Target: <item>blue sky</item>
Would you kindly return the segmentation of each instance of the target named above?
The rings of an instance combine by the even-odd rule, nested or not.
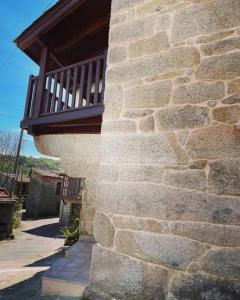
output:
[[[22,118],[24,109],[29,74],[38,74],[38,67],[34,62],[18,49],[12,41],[29,25],[47,9],[57,2],[56,0],[6,0],[8,1],[0,0],[0,108],[0,129],[2,129],[16,132],[20,132],[19,125]],[[41,156],[35,148],[32,138],[25,133],[24,136],[25,142],[22,151],[23,155]]]

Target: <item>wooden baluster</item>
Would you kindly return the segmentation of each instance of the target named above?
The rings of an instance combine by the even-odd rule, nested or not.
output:
[[[33,85],[33,90],[31,102],[30,117],[33,117],[34,115],[34,111],[36,99],[37,88],[38,82],[38,78],[36,78],[38,77],[34,78]]]
[[[51,100],[51,103],[50,112],[54,112],[55,110],[55,101],[56,97],[57,85],[57,81],[58,73],[55,73],[54,78],[54,83],[53,92]]]
[[[44,113],[45,113],[49,112],[50,108],[50,103],[51,103],[50,99],[51,89],[52,79],[52,75],[49,75],[48,78],[47,93],[45,104]]]
[[[24,115],[24,119],[28,118],[30,116],[30,112],[32,100],[33,89],[34,81],[34,77],[35,76],[31,75],[29,77],[28,89],[26,99],[26,101]]]
[[[72,89],[72,103],[71,108],[75,108],[76,96],[77,79],[78,73],[78,67],[75,67],[74,70],[73,86]]]
[[[59,96],[57,108],[57,111],[61,111],[62,109],[62,103],[63,99],[62,101],[63,92],[64,76],[64,71],[62,71],[60,77],[60,81]]]
[[[98,103],[99,93],[99,86],[100,70],[100,60],[98,60],[96,64],[96,68],[95,81],[95,87],[94,100],[94,104],[97,104]]]
[[[86,105],[87,107],[90,106],[91,91],[91,87],[92,75],[93,63],[91,63],[93,62],[89,63],[88,72],[87,90],[86,101]]]
[[[71,69],[68,69],[67,74],[66,90],[65,100],[64,109],[65,110],[69,109],[68,108],[69,94],[71,74]]]
[[[40,64],[40,70],[38,82],[37,87],[36,96],[36,100],[34,104],[34,106],[33,113],[36,118],[37,117],[40,115],[41,111],[42,102],[43,98],[43,94],[45,83],[45,77],[47,60],[48,52],[48,48],[46,47],[45,46],[42,50]]]
[[[81,107],[82,107],[83,101],[84,84],[85,78],[85,74],[86,66],[84,65],[82,65],[81,68],[80,86],[79,97],[79,102],[78,106]]]
[[[104,98],[105,84],[106,66],[107,68],[107,50],[105,50],[104,55],[103,64],[103,68],[102,73],[103,71],[102,82],[102,86],[101,99],[101,103],[105,102],[104,101]]]

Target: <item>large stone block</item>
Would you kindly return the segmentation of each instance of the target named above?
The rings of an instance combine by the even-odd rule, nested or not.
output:
[[[217,225],[208,223],[192,222],[184,222],[172,221],[170,227],[171,225],[171,230],[174,234],[182,236],[195,240],[215,245],[227,247],[240,247],[240,228],[237,226],[233,226]]]
[[[110,29],[110,44],[115,44],[113,43],[122,44],[127,43],[127,42],[141,38],[147,37],[152,34],[154,29],[154,25],[156,22],[156,20],[152,18],[146,18],[138,20],[128,23],[121,24],[115,26]]]
[[[209,162],[209,166],[210,168],[208,178],[208,182],[209,190],[214,193],[220,194],[235,195],[240,195],[240,160],[239,160],[233,159],[235,160],[220,160]]]
[[[196,42],[200,44],[205,44],[210,43],[215,41],[220,40],[229,36],[233,34],[235,30],[234,29],[232,30],[228,30],[215,33],[205,36],[202,36],[197,39]]]
[[[171,81],[161,81],[146,85],[142,85],[138,87],[133,88],[126,91],[125,96],[125,106],[127,109],[131,108],[150,108],[167,106],[168,103],[170,99],[171,89]]]
[[[166,132],[165,135],[167,137],[168,141],[173,149],[176,156],[176,160],[179,165],[185,165],[189,163],[189,157],[185,149],[178,143],[178,139],[175,133],[173,132]]]
[[[97,294],[108,295],[109,298],[120,299],[144,300],[148,299],[157,300],[166,300],[168,280],[168,273],[166,269],[152,264],[148,264],[136,259],[132,259],[126,256],[113,251],[108,250],[98,246],[94,246],[91,267],[91,274],[90,289]]]
[[[173,20],[172,35],[172,42],[179,42],[185,39],[193,36],[197,36],[201,34],[205,34],[214,33],[218,31],[224,30],[232,27],[240,25],[240,19],[239,0],[228,0],[228,5],[226,6],[226,0],[211,0],[211,2],[207,1],[198,1],[193,5],[188,6],[175,13]]]
[[[222,101],[222,103],[228,105],[235,104],[239,104],[240,102],[240,94],[235,94],[231,96],[226,98]]]
[[[228,93],[231,94],[240,93],[240,78],[236,78],[238,79],[231,80],[228,84]]]
[[[195,161],[191,161],[189,164],[189,168],[192,169],[205,169],[205,168],[207,164],[207,160],[193,160]]]
[[[121,24],[125,22],[128,16],[127,12],[122,12],[124,13],[121,13],[117,15],[112,15],[111,19],[110,20],[110,25],[111,27],[115,25]]]
[[[173,164],[177,163],[178,159],[174,149],[171,145],[167,137],[160,133],[150,133],[148,134],[135,134],[121,135],[121,139],[119,136],[112,136],[108,135],[102,136],[102,152],[104,161],[111,161],[117,163],[138,163],[142,164],[143,162],[146,164],[156,163],[161,164]]]
[[[206,188],[206,176],[204,171],[194,170],[182,170],[184,171],[178,170],[179,171],[168,170],[164,178],[164,183],[170,185],[172,185],[178,187],[191,189],[196,190],[200,190],[204,191]]]
[[[137,119],[142,118],[146,116],[150,115],[155,111],[148,109],[132,109],[130,110],[124,110],[123,115],[126,118],[133,119]]]
[[[127,58],[127,47],[121,46],[116,46],[118,47],[113,47],[108,50],[108,63],[111,64],[122,62],[126,60]]]
[[[169,29],[171,25],[171,23],[170,16],[166,14],[161,14],[163,15],[159,15],[157,23],[157,28],[155,29],[159,32],[161,32]]]
[[[136,122],[133,120],[114,120],[116,121],[110,120],[112,121],[104,121],[102,127],[102,133],[109,133],[113,134],[126,133],[131,133],[136,132]]]
[[[232,158],[236,158],[240,157],[240,151],[239,153],[240,145],[240,140],[235,131],[233,125],[220,125],[216,126],[210,126],[205,128],[197,129],[193,130],[189,137],[187,144],[187,149],[190,156],[194,159],[213,159]]]
[[[237,105],[232,105],[234,106],[218,107],[214,109],[213,110],[213,116],[215,120],[220,122],[227,123],[231,124],[238,123],[238,122],[240,118],[240,107]]]
[[[240,298],[240,284],[239,282],[220,279],[210,276],[202,274],[182,274],[182,273],[175,277],[172,282],[170,288],[169,300],[231,300],[235,300]]]
[[[159,130],[166,129],[164,130],[179,129],[184,129],[197,127],[202,126],[209,124],[209,110],[207,107],[203,107],[187,105],[188,106],[179,106],[163,109],[156,113],[156,123]]]
[[[114,229],[113,225],[111,221],[107,215],[102,213],[95,213],[93,223],[93,232],[96,242],[100,244],[105,247],[109,247],[113,246],[114,240]]]
[[[151,116],[146,118],[145,118],[139,121],[139,129],[143,132],[154,132],[155,130],[155,121],[153,116]]]
[[[214,56],[209,58],[203,59],[201,63],[198,68],[198,70],[196,74],[197,79],[204,80],[220,80],[231,79],[235,77],[240,76],[240,52],[233,52],[235,53],[231,53],[218,56]]]
[[[217,100],[223,98],[225,93],[225,88],[223,83],[222,82],[218,82],[210,84],[205,83],[201,82],[196,82],[194,83],[178,87],[174,90],[173,95],[173,102],[176,104],[180,104],[189,103],[194,104],[199,103],[210,100]]]
[[[118,214],[124,214],[142,217],[154,218],[166,220],[182,220],[206,222],[212,222],[218,224],[240,225],[240,210],[239,199],[234,197],[222,196],[210,194],[203,192],[194,192],[159,184],[141,183],[130,183],[120,182],[115,184],[113,183],[110,184],[104,183],[99,184],[97,197],[95,200],[95,206],[102,211]]]
[[[208,56],[213,55],[224,53],[229,51],[238,50],[240,49],[240,38],[238,37],[233,37],[235,38],[231,38],[219,41],[215,43],[210,44],[201,46],[201,51],[202,51],[204,55]]]
[[[108,82],[121,82],[133,80],[150,76],[158,75],[159,73],[163,73],[171,71],[178,69],[186,68],[190,68],[198,64],[200,58],[199,53],[196,48],[190,47],[180,47],[178,48],[172,49],[163,53],[152,55],[143,60],[136,60],[131,62],[119,64],[114,66],[107,69],[107,78]]]
[[[117,181],[117,180],[119,176],[119,166],[115,164],[107,164],[101,163],[99,167],[98,178],[99,181]]]
[[[119,11],[127,9],[135,5],[138,5],[144,2],[144,0],[130,0],[132,1],[113,0],[112,3],[112,8],[111,8],[113,13],[118,13]]]
[[[113,215],[113,223],[115,227],[122,229],[135,230],[142,231],[146,231],[158,233],[164,233],[168,232],[168,226],[166,221],[157,221],[156,219],[144,218],[138,218],[131,216],[117,215]]]
[[[223,277],[229,279],[235,279],[240,280],[240,249],[230,249],[224,248],[226,249],[217,249],[209,250],[205,256],[201,259],[200,266],[202,270],[208,273],[211,273],[218,276],[219,277]]]
[[[123,105],[123,89],[121,85],[107,85],[106,88],[104,97],[105,109],[103,116],[104,120],[109,119],[117,119],[120,115]]]
[[[184,269],[195,259],[200,255],[204,254],[205,248],[202,244],[197,242],[177,236],[162,234],[132,231],[123,230],[119,230],[116,235],[115,241],[115,245],[118,251],[128,255],[136,257],[143,260],[157,264],[161,264],[175,268]]]
[[[128,49],[130,58],[135,58],[140,56],[147,55],[159,52],[165,50],[169,49],[168,37],[166,33],[167,32],[161,32],[153,35],[152,37],[141,40],[139,40],[130,44]]]
[[[173,6],[179,3],[179,2],[183,2],[180,0],[160,0],[162,1],[156,0],[152,0],[145,3],[137,8],[137,15],[142,17],[143,16],[154,13],[158,13],[167,8],[169,8],[169,6]]]
[[[162,182],[164,171],[164,170],[157,166],[137,165],[132,164],[130,165],[125,165],[121,168],[119,180],[122,181],[137,181],[142,182],[146,181],[153,182]]]

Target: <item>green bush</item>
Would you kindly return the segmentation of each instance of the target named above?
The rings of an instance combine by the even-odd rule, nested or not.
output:
[[[14,209],[12,217],[12,228],[15,229],[20,227],[21,223],[21,217],[22,205],[22,201],[20,199],[16,199],[16,202],[14,206]]]

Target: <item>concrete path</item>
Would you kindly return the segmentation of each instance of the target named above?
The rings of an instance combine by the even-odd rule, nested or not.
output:
[[[62,248],[64,240],[56,237],[59,233],[58,218],[49,218],[51,219],[27,220],[22,222],[22,227],[14,232],[15,236],[15,239],[10,241],[0,241],[0,300],[39,300],[57,299],[59,298],[41,297],[41,277],[44,271],[48,269],[55,260],[63,255]]]

